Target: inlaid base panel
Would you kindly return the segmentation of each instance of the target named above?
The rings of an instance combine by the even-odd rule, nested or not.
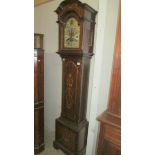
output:
[[[88,121],[86,121],[86,120],[79,124],[78,125],[63,118],[60,118],[56,120],[56,135],[54,143],[54,147],[57,149],[61,149],[62,150],[69,155],[83,155],[85,154],[87,139],[88,125]]]

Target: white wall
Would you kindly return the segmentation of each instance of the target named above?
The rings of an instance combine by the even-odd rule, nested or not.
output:
[[[91,74],[95,74],[89,78],[91,78],[90,84],[92,88],[89,89],[89,97],[88,104],[90,108],[88,111],[90,111],[88,116],[89,120],[89,128],[88,135],[87,150],[86,155],[95,155],[98,130],[98,126],[99,124],[96,120],[97,116],[103,112],[106,109],[108,100],[109,89],[111,77],[112,64],[114,48],[115,40],[116,29],[118,12],[119,0],[99,0],[98,19],[97,18],[96,33],[96,41],[94,49],[95,53],[95,57],[93,58],[91,70]]]
[[[88,100],[87,117],[89,121],[88,143],[87,146],[87,155],[95,155],[96,141],[97,137],[98,123],[95,118],[106,109],[109,89],[111,71],[115,37],[118,9],[118,0],[80,0],[83,2],[88,4],[92,7],[98,11],[96,22],[97,22],[96,26],[95,43],[94,51],[95,55],[91,61],[91,67],[89,85]],[[62,72],[61,64],[61,60],[59,56],[55,53],[58,49],[58,26],[56,22],[57,16],[54,11],[62,0],[58,0],[36,7],[35,8],[35,33],[42,33],[46,36],[44,40],[45,44],[44,48],[45,50],[45,74],[44,72],[45,80],[45,137],[48,137],[55,128],[55,118],[60,117],[61,103],[61,70]]]

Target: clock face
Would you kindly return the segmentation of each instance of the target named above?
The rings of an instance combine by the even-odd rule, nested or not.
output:
[[[79,27],[78,22],[75,18],[71,17],[71,19],[70,17],[66,23],[64,30],[64,48],[79,48],[80,42],[80,25]]]

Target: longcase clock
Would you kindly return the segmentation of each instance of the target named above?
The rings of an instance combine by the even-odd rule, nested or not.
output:
[[[61,56],[62,60],[62,104],[61,115],[56,121],[56,134],[54,144],[54,148],[63,150],[66,153],[70,155],[81,155],[85,153],[87,141],[88,123],[86,119],[87,100],[89,76],[90,60],[93,55],[93,50],[94,32],[96,12],[93,8],[76,0],[66,0],[61,3],[55,12],[58,14],[59,34],[59,49],[57,53]]]
[[[45,146],[44,141],[44,58],[43,41],[43,34],[35,34],[34,37],[35,41],[34,39],[34,150],[35,154],[39,153],[43,151]]]

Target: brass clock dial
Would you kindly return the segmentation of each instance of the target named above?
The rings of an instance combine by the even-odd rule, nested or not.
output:
[[[71,17],[71,19],[70,17],[66,23],[64,30],[64,48],[79,48],[80,42],[80,26],[78,25],[78,21],[73,17]]]

